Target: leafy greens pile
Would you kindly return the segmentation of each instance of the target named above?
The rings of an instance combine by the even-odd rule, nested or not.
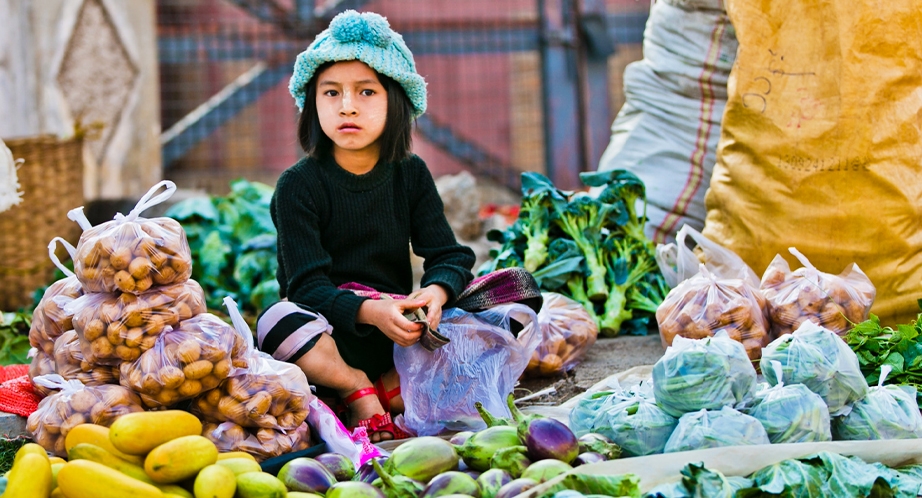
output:
[[[478,270],[481,275],[506,267],[523,267],[532,273],[543,290],[561,293],[581,303],[599,325],[602,336],[615,336],[622,332],[645,334],[647,324],[669,289],[657,267],[653,242],[644,235],[646,203],[645,185],[636,175],[623,170],[579,174],[585,186],[603,188],[597,199],[584,192],[571,193],[557,189],[547,177],[533,172],[522,173],[522,203],[518,220],[504,231],[490,231],[488,239],[503,245],[491,251],[491,260]]]
[[[32,313],[25,311],[15,313],[0,313],[0,365],[23,364],[28,364],[30,361],[27,356],[31,346],[29,342],[28,335],[31,325]]]
[[[895,330],[890,327],[881,327],[879,318],[871,313],[870,319],[857,325],[848,332],[845,337],[846,342],[857,355],[861,370],[870,386],[878,383],[882,366],[889,365],[893,368],[886,380],[886,384],[901,384],[914,386],[918,392],[922,392],[922,312],[911,324],[899,324]],[[921,396],[916,401],[922,401]]]
[[[192,278],[198,281],[204,290],[208,307],[215,310],[222,309],[224,296],[232,297],[246,314],[257,314],[279,299],[279,287],[276,279],[277,263],[277,233],[268,208],[275,189],[265,184],[240,179],[231,183],[231,191],[227,197],[213,196],[192,198],[175,204],[165,214],[179,221],[186,232],[194,263]]]

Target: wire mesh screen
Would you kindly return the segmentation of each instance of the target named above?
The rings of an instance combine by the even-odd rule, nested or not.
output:
[[[429,110],[416,124],[413,150],[425,160],[435,176],[466,170],[515,189],[520,171],[545,171],[543,86],[542,69],[538,0],[332,0],[158,0],[158,44],[161,80],[164,175],[186,188],[199,188],[215,193],[225,193],[230,180],[241,177],[273,184],[280,173],[302,157],[296,135],[298,113],[287,87],[294,59],[335,14],[347,8],[377,12],[387,17],[392,27],[402,34],[416,60],[418,70],[428,82]],[[640,57],[639,43],[649,3],[632,0],[605,0],[609,15],[608,30],[619,46],[609,61],[611,88],[608,110],[612,118],[621,104],[620,76],[625,64]]]

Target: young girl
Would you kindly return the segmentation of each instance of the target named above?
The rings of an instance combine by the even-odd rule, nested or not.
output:
[[[424,308],[429,327],[438,327],[443,306],[450,304],[472,279],[473,251],[457,243],[444,214],[442,202],[424,161],[410,153],[412,121],[426,110],[425,81],[416,71],[412,54],[382,16],[350,10],[338,15],[297,59],[289,88],[300,109],[299,141],[307,156],[280,175],[270,209],[278,234],[278,277],[283,301],[267,309],[258,320],[257,332],[260,348],[280,360],[295,362],[318,389],[318,396],[341,398],[351,411],[347,425],[367,427],[372,441],[407,436],[392,423],[391,414],[403,411],[398,378],[393,364],[393,345],[410,346],[418,342],[424,326],[406,319],[403,313]],[[354,282],[390,294],[410,295],[404,300],[372,300],[338,287]],[[409,250],[410,241],[414,252],[425,259],[421,288],[414,293]]]

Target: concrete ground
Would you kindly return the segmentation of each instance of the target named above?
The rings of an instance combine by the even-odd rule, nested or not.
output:
[[[654,364],[663,354],[665,350],[662,345],[658,333],[645,336],[627,336],[612,338],[600,338],[590,349],[582,362],[566,375],[550,378],[525,379],[521,381],[513,393],[518,399],[550,387],[554,388],[556,392],[548,394],[522,402],[521,405],[557,405],[585,391],[593,385],[611,375],[636,366]]]

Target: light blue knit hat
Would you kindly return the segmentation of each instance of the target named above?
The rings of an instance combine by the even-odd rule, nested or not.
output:
[[[379,73],[387,76],[401,84],[414,108],[414,119],[426,111],[426,81],[417,73],[414,60],[401,35],[391,29],[386,19],[378,14],[369,12],[359,13],[354,10],[346,10],[333,18],[328,28],[319,34],[305,51],[298,55],[289,87],[299,110],[303,110],[306,93],[306,86],[319,66],[330,61],[360,60]]]

